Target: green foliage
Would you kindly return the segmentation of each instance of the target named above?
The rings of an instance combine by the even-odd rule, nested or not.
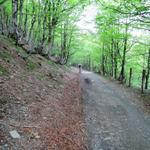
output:
[[[146,32],[141,33],[140,29],[135,27],[146,27],[148,30],[148,20],[146,24],[145,19],[149,17],[142,18],[143,24],[135,19],[135,23],[132,17],[138,16],[138,14],[140,19],[140,13],[144,13],[148,11],[146,2],[141,3],[139,0],[123,1],[124,0],[118,1],[111,0],[113,1],[104,0],[102,4],[100,1],[99,13],[97,16],[96,21],[98,28],[98,34],[94,36],[90,34],[82,35],[78,36],[77,42],[79,46],[76,49],[76,53],[72,56],[71,63],[75,65],[75,64],[82,63],[84,68],[89,69],[90,65],[94,71],[101,71],[104,64],[105,68],[105,75],[114,77],[114,69],[115,61],[117,62],[116,75],[116,79],[118,79],[121,72],[124,53],[125,50],[125,63],[124,68],[125,80],[128,85],[129,78],[129,71],[131,67],[133,70],[132,82],[132,86],[140,87],[141,83],[142,69],[146,69],[147,71],[148,51],[150,47],[149,35],[145,34]],[[125,43],[125,39],[127,39],[127,43]]]
[[[8,73],[7,69],[0,65],[0,76],[8,76],[9,75],[9,71]]]
[[[2,51],[1,49],[0,54],[0,59],[7,61],[9,61],[11,58],[11,56],[9,52],[5,50],[6,51]]]
[[[140,86],[142,69],[147,69],[148,51],[150,47],[150,38],[149,33],[150,29],[149,14],[150,9],[148,0],[140,1],[142,0],[98,0],[96,4],[99,10],[96,18],[97,30],[97,34],[83,33],[79,34],[79,30],[76,25],[76,21],[80,19],[80,14],[85,6],[91,1],[87,0],[56,0],[52,1],[46,0],[24,0],[22,11],[20,9],[20,3],[19,1],[17,23],[19,31],[27,32],[24,38],[34,47],[42,46],[43,53],[64,60],[67,56],[69,61],[68,64],[76,65],[77,64],[82,63],[84,68],[98,72],[103,70],[107,76],[114,76],[114,71],[116,71],[116,78],[119,78],[121,72],[123,59],[124,61],[124,71],[126,82],[129,78],[129,71],[131,67],[133,70],[133,86]],[[12,26],[11,22],[12,20],[12,1],[6,0],[0,0],[1,8],[1,16],[3,27],[7,26],[7,22],[9,22],[8,26]],[[32,59],[27,59],[27,68],[30,72],[38,67],[37,63],[32,62]],[[7,60],[11,59],[9,53],[5,52],[5,53],[0,52],[0,59]],[[23,50],[18,47],[16,47],[19,54],[24,57],[29,56]],[[47,63],[57,68],[54,62],[48,61]]]
[[[50,65],[55,66],[53,67],[58,67],[58,65],[54,62],[49,60],[46,62]]]
[[[16,46],[15,48],[17,53],[22,57],[25,58],[27,58],[29,54],[25,53],[27,52],[25,51],[20,47]]]
[[[100,48],[99,50],[100,47],[98,43],[97,38],[95,35],[89,34],[82,34],[84,35],[80,35],[76,42],[78,43],[78,45],[74,45],[75,49],[74,56],[73,54],[70,60],[70,63],[74,65],[81,64],[82,64],[85,69],[90,69],[88,65],[89,62],[91,67],[91,68],[95,68],[95,70],[98,70],[99,66],[100,53],[99,55]]]
[[[12,10],[12,4],[8,1],[6,1],[6,3],[4,5],[6,13],[10,14]]]
[[[124,67],[125,71],[124,73],[126,82],[128,82],[129,76],[129,71],[131,67],[133,70],[132,85],[138,87],[136,86],[140,87],[141,82],[142,70],[144,69],[148,70],[147,66],[149,45],[150,41],[149,42],[149,37],[144,30],[139,29],[140,28],[149,29],[148,26],[148,21],[147,21],[149,17],[145,15],[149,10],[147,1],[143,1],[142,3],[138,0],[127,0],[115,1],[113,0],[109,2],[106,0],[104,0],[104,2],[100,7],[100,12],[97,16],[96,20],[97,24],[100,28],[99,29],[99,37],[101,49],[100,51],[101,61],[101,65],[104,64],[106,73],[109,76],[112,71],[112,67],[114,67],[114,62],[113,58],[116,57],[117,63],[117,77],[119,77],[121,70],[122,63],[124,52],[124,48],[125,50],[125,63]],[[140,32],[143,30],[143,34],[142,32],[140,37],[138,31],[140,31]],[[126,48],[125,46],[125,38],[127,38]],[[141,17],[141,12],[143,15],[143,17]],[[136,17],[138,16],[139,20]],[[137,29],[135,28],[138,27]]]
[[[37,74],[37,78],[42,81],[42,80],[46,80],[46,79],[45,75],[40,75],[42,74],[38,75]]]
[[[26,66],[26,67],[28,71],[32,71],[38,68],[38,64],[34,62],[30,59],[27,59]]]

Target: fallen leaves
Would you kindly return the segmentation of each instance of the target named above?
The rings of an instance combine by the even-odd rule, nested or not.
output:
[[[16,142],[16,144],[24,149],[30,148],[34,150],[39,148],[39,144],[43,148],[47,149],[70,150],[82,150],[86,149],[86,142],[84,122],[81,98],[81,90],[79,78],[78,76],[70,73],[65,79],[64,85],[56,82],[52,84],[48,81],[43,83],[43,81],[37,79],[31,74],[25,78],[21,79],[20,78],[16,78],[9,83],[13,85],[14,88],[8,88],[13,94],[17,99],[11,102],[9,109],[11,109],[11,116],[18,112],[18,114],[15,118],[17,119],[14,126],[11,125],[12,121],[8,122],[6,121],[11,126],[11,130],[15,130],[19,131],[20,135],[20,142]],[[19,126],[15,126],[17,123],[19,120]],[[16,85],[22,82],[23,83],[17,86]],[[22,91],[25,93],[21,94],[21,92]],[[5,84],[6,87],[9,84]],[[10,147],[12,148],[13,143]]]
[[[0,110],[3,114],[3,116],[0,116],[0,138],[1,142],[0,149],[7,147],[7,149],[29,149],[36,150],[40,149],[49,150],[82,150],[86,149],[86,135],[84,123],[82,103],[81,96],[81,90],[80,83],[78,75],[65,70],[62,66],[52,65],[50,66],[44,58],[38,55],[33,57],[31,56],[34,63],[41,64],[37,69],[31,72],[26,70],[26,63],[20,58],[16,52],[16,49],[12,47],[13,48],[8,48],[10,51],[12,56],[11,63],[3,61],[0,62],[8,69],[10,74],[6,81],[5,78],[6,77],[0,78],[0,101],[4,103],[0,103]],[[10,131],[17,131],[19,139],[20,140],[11,138]]]

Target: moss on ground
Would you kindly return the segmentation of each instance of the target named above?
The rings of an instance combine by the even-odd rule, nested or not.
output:
[[[29,59],[27,61],[26,67],[28,71],[32,71],[38,68],[38,64],[34,62]]]
[[[5,68],[0,65],[0,76],[8,76],[9,74],[9,73],[6,68]]]
[[[56,66],[57,67],[59,65],[55,65],[57,64],[49,60],[46,62],[50,65]]]
[[[0,51],[0,59],[5,60],[3,61],[7,61],[11,59],[11,55],[10,52],[6,51]]]
[[[15,48],[17,53],[21,55],[23,57],[28,57],[28,53],[27,55],[26,51],[24,51],[21,47],[17,46]]]
[[[45,75],[40,75],[42,74],[38,75],[37,74],[37,78],[42,81],[43,80],[47,79],[46,78]]]

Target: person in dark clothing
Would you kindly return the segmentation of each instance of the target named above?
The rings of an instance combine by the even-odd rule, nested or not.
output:
[[[80,64],[78,65],[79,69],[79,73],[83,72],[82,71],[82,65]]]

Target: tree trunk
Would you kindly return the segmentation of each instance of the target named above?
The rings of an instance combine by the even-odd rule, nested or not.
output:
[[[18,0],[12,0],[12,12],[13,10],[12,15],[12,22],[13,32],[13,36],[17,43],[16,44],[18,43],[19,34],[18,31],[17,16],[18,18]]]
[[[28,16],[27,12],[28,14],[27,3],[26,6],[25,14],[24,27],[24,37],[26,37],[27,36],[28,26],[27,27],[28,20]]]
[[[127,44],[128,39],[127,36],[128,30],[128,26],[126,25],[125,33],[124,44],[123,55],[122,59],[121,70],[119,78],[119,82],[120,80],[122,84],[125,78],[125,68],[126,58]]]
[[[91,55],[89,53],[88,58],[89,61],[88,62],[88,68],[90,72],[91,70]]]
[[[111,48],[111,76],[114,77],[114,39],[112,37]]]
[[[69,18],[67,18],[65,22],[61,25],[61,44],[60,61],[62,64],[66,64],[67,63],[69,58],[70,58],[70,48],[72,41],[73,34],[74,30],[74,28],[73,26],[70,30],[69,25]]]
[[[61,27],[61,49],[60,58],[60,62],[62,65],[65,60],[67,51],[67,49],[66,51],[67,45],[67,35],[66,31],[67,27],[67,23],[64,23]]]
[[[9,26],[10,28],[9,16],[10,15],[6,14],[6,25],[7,35],[8,37],[10,33]]]
[[[147,71],[145,85],[145,89],[148,89],[149,78],[150,72],[150,50],[149,48],[149,52],[147,66]]]
[[[143,70],[142,75],[142,77],[141,90],[142,95],[144,92],[144,86],[146,75],[146,70]]]
[[[32,17],[31,26],[29,32],[28,43],[31,38],[31,34],[33,30],[34,25],[36,21],[36,17],[34,13],[35,13],[35,6],[33,0],[32,2],[33,6],[32,11],[33,16]]]
[[[118,45],[118,41],[114,44],[115,48],[114,46],[115,50],[114,55],[114,78],[117,79],[117,74],[118,68],[117,55],[117,54],[119,51]]]
[[[23,6],[24,0],[20,0],[19,11],[20,15],[19,13],[19,28],[22,29],[22,25],[23,17]]]
[[[3,13],[0,13],[0,17],[1,29],[1,34],[4,35],[4,30],[3,17]],[[0,11],[3,12],[3,11],[2,7]]]
[[[129,77],[129,85],[127,86],[131,87],[132,75],[132,68],[130,68]]]
[[[37,24],[37,28],[35,32],[34,33],[35,40],[37,44],[38,49],[40,46],[42,48],[43,47],[43,44],[41,44],[42,42],[42,37],[41,39],[42,32],[41,34],[42,29],[41,22],[43,18],[42,19],[41,10],[41,0],[38,0],[38,13],[37,11],[38,16],[37,19],[38,17],[37,21],[38,19]],[[41,48],[41,51],[43,50]],[[44,14],[46,14],[45,12]]]
[[[45,1],[44,10],[43,9],[44,13],[44,16],[43,23],[42,22],[43,25],[42,24],[43,27],[42,42],[41,40],[42,47],[46,39],[46,34],[45,36],[46,32],[46,27],[47,19],[47,15],[45,15],[48,11],[47,9],[48,7],[47,6],[51,7],[48,5],[48,0]],[[50,9],[51,8],[49,8],[49,9]],[[51,12],[49,12],[49,13],[50,13]]]
[[[105,58],[104,54],[102,54],[102,57],[101,60],[102,58],[101,63],[101,69],[100,70],[102,71],[100,71],[104,77],[105,73],[105,66],[104,61],[105,63]]]

